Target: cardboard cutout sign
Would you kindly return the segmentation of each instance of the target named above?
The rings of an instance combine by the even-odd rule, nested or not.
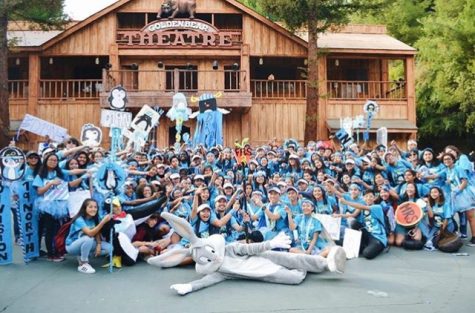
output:
[[[331,216],[332,215],[320,214],[316,213],[312,215],[319,220],[325,228],[333,240],[339,240],[340,238],[340,233],[341,219],[340,217],[336,218]]]
[[[130,112],[124,112],[111,110],[107,110],[103,109],[102,111],[101,109],[101,116],[100,125],[103,127],[114,128],[112,127],[123,128],[129,128],[132,121],[132,113]]]
[[[132,122],[131,124],[131,128],[144,132],[148,134],[153,127],[157,124],[161,115],[161,114],[153,109],[147,105],[144,105]]]
[[[3,180],[14,181],[20,180],[23,176],[25,172],[26,168],[26,159],[24,153],[19,149],[15,147],[6,147],[0,151],[0,160],[1,176]]]
[[[358,258],[361,242],[362,232],[348,228],[346,228],[345,231],[343,245],[343,249],[344,249],[346,253],[347,259]]]
[[[17,182],[21,185],[18,192],[19,198],[19,206],[17,212],[20,233],[23,243],[22,247],[24,260],[26,263],[39,256],[40,247],[38,237],[38,213],[33,208],[34,198],[32,197],[34,188],[32,182],[27,180],[22,182]]]
[[[382,127],[377,130],[377,144],[379,145],[383,145],[387,147],[388,141],[388,131],[386,127]]]
[[[354,143],[353,138],[348,134],[346,130],[342,128],[343,129],[341,129],[335,133],[335,138],[339,140],[340,144],[346,149],[347,148],[352,144]]]
[[[124,110],[126,106],[128,101],[127,92],[122,86],[116,86],[110,91],[110,95],[108,99],[109,104],[111,109],[114,110],[122,111]]]
[[[98,127],[92,124],[84,124],[81,130],[81,141],[83,145],[86,145],[91,147],[95,147],[100,146],[102,139],[102,130]]]
[[[419,205],[413,202],[404,202],[398,206],[395,213],[395,217],[397,224],[398,224],[404,227],[409,227],[407,228],[413,227],[418,224],[421,219],[422,219],[424,214],[423,211]]]

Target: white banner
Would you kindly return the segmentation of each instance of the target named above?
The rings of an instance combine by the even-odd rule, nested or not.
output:
[[[28,114],[26,114],[19,128],[41,136],[47,136],[56,142],[62,142],[69,137],[67,129],[64,128],[57,125]]]
[[[382,127],[377,130],[377,144],[379,145],[383,145],[387,147],[388,145],[388,131],[386,127]]]
[[[102,111],[101,109],[101,118],[100,125],[103,127],[108,127],[113,128],[111,127],[122,128],[129,128],[131,124],[132,120],[132,113],[130,112],[123,112],[103,109]]]

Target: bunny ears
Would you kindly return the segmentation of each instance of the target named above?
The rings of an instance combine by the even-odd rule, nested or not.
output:
[[[167,212],[163,212],[160,216],[167,220],[170,225],[180,236],[185,238],[189,240],[192,245],[197,246],[199,239],[195,234],[192,227],[191,226],[185,219],[178,217],[173,214]]]

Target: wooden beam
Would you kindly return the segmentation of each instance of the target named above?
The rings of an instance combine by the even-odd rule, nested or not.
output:
[[[216,57],[216,55],[223,56],[229,56],[240,57],[240,48],[236,49],[190,49],[192,50],[185,49],[175,50],[179,57],[188,56],[197,56],[195,57],[203,56]],[[166,49],[135,49],[131,48],[125,49],[119,48],[119,56],[170,56],[173,49],[168,48]]]
[[[414,56],[406,58],[405,63],[406,84],[407,100],[408,120],[416,124],[416,107],[415,84],[415,75],[414,66],[415,68],[414,60]],[[415,133],[410,136],[415,137]]]
[[[40,89],[39,85],[41,72],[41,65],[40,58],[38,54],[30,54],[29,57],[29,64],[28,87],[28,99],[27,112],[32,115],[37,116],[38,110],[37,108]]]
[[[320,140],[327,139],[328,135],[325,125],[325,122],[327,118],[327,79],[326,74],[327,70],[327,66],[326,56],[323,55],[318,58],[319,62],[318,65],[318,72],[319,70],[318,76],[319,80],[318,85],[319,100],[318,101],[318,124],[315,126],[318,127],[317,134],[317,138]]]

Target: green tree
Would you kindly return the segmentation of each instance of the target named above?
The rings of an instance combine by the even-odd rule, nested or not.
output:
[[[417,81],[418,118],[420,122],[419,131],[421,136],[437,136],[449,133],[461,135],[468,133],[475,134],[475,128],[475,72],[475,0],[435,0],[435,13],[422,20],[423,26],[423,35],[415,45],[419,50],[417,67],[419,73]]]
[[[292,1],[286,0],[261,0],[260,2],[265,12],[286,23],[288,27],[292,30],[303,28],[308,29],[308,64],[307,75],[308,81],[306,110],[305,133],[304,138],[305,142],[317,139],[317,129],[315,126],[319,119],[318,114],[318,98],[319,100],[318,87],[319,80],[318,73],[318,51],[317,47],[318,35],[331,27],[348,23],[350,15],[361,10],[371,10],[378,9],[388,0],[296,0]]]
[[[373,11],[361,11],[351,17],[351,21],[355,23],[376,24],[385,24],[390,34],[407,44],[414,45],[419,38],[423,35],[423,28],[422,19],[426,17],[434,11],[435,0],[393,0],[385,4],[383,9],[377,12]]]
[[[8,132],[10,124],[9,105],[8,100],[9,96],[8,91],[8,46],[7,33],[9,21],[21,20],[35,23],[44,28],[63,26],[67,21],[66,17],[63,13],[63,4],[64,0],[0,0],[0,147],[6,146],[9,142]]]

